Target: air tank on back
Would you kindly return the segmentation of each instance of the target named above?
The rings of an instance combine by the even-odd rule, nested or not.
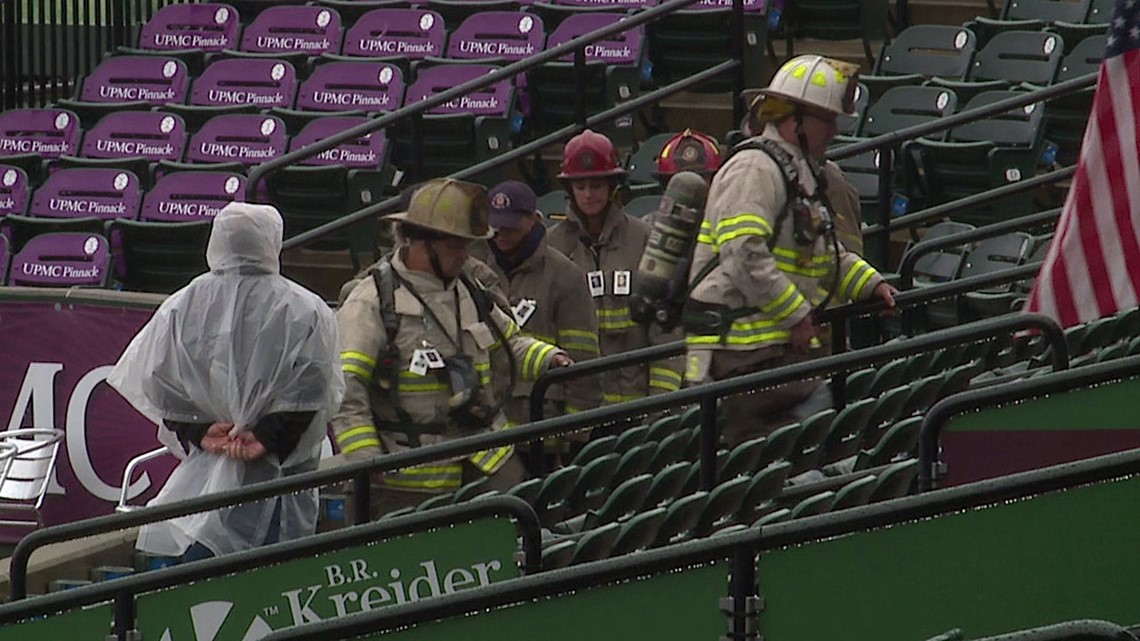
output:
[[[669,180],[654,219],[647,245],[640,262],[631,302],[631,313],[634,321],[645,324],[655,322],[668,332],[678,324],[687,293],[689,268],[691,264],[693,250],[702,221],[708,187],[704,178],[693,172],[684,171],[676,174]]]

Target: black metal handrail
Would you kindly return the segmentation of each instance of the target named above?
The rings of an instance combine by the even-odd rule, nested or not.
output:
[[[639,11],[618,22],[577,37],[524,59],[507,65],[480,77],[463,83],[434,95],[330,136],[326,138],[258,165],[249,172],[246,196],[251,201],[255,200],[259,183],[269,174],[281,168],[312,157],[346,142],[375,132],[405,118],[422,114],[434,107],[500,81],[512,79],[518,74],[541,64],[578,51],[584,52],[575,56],[575,66],[585,66],[584,47],[603,38],[625,31],[694,4],[700,0],[668,0],[660,5]],[[734,0],[734,11],[744,12],[742,0]]]
[[[854,532],[928,519],[936,516],[1010,502],[1042,494],[1134,475],[1140,473],[1140,449],[1070,464],[1032,471],[936,492],[897,499],[852,509],[675,545],[543,573],[445,597],[390,607],[271,633],[263,641],[334,641],[382,633],[395,628],[501,608],[513,603],[548,598],[603,585],[746,556],[755,563],[755,555],[769,550],[798,545]],[[755,595],[756,580],[748,586],[734,584],[729,595],[743,611],[744,599]]]
[[[922,424],[919,446],[919,487],[924,490],[936,489],[940,470],[939,439],[944,426],[954,416],[998,404],[1009,403],[1080,388],[1094,386],[1140,374],[1140,356],[1130,356],[1109,362],[1085,366],[1075,370],[1062,371],[1031,379],[1010,382],[969,391],[944,398],[935,404],[926,414]]]
[[[461,504],[448,506],[320,534],[293,541],[279,543],[191,563],[159,569],[123,578],[50,594],[26,600],[26,569],[12,565],[11,586],[13,602],[0,605],[0,625],[100,602],[115,601],[115,626],[120,638],[133,626],[133,598],[141,593],[167,588],[340,549],[371,543],[381,539],[403,536],[435,528],[492,517],[508,517],[514,520],[522,538],[524,574],[538,573],[541,568],[541,527],[533,508],[523,500],[512,496],[497,496]]]
[[[997,237],[1010,232],[1038,226],[1047,223],[1054,223],[1059,217],[1062,211],[1058,208],[991,224],[980,228],[927,239],[916,244],[904,255],[899,268],[899,288],[904,290],[909,289],[914,285],[914,270],[918,260],[925,255],[947,248],[959,246],[973,241]]]
[[[147,507],[125,514],[114,514],[32,532],[19,541],[10,559],[11,574],[25,573],[32,553],[44,545],[79,536],[119,530],[130,527],[349,480],[354,483],[354,514],[357,522],[368,521],[371,473],[384,472],[490,449],[570,433],[590,425],[633,418],[675,407],[701,403],[701,487],[712,488],[716,479],[716,402],[720,397],[807,378],[818,377],[865,367],[895,358],[1026,329],[1039,330],[1051,347],[1056,370],[1068,367],[1068,351],[1063,332],[1053,320],[1033,313],[989,319],[924,335],[904,341],[836,355],[614,405],[547,419],[534,423],[350,463],[334,469],[299,474],[242,488],[159,506]],[[848,313],[873,313],[882,306],[864,302]],[[927,290],[914,292],[915,298],[930,294]]]
[[[740,67],[739,61],[728,60],[678,81],[644,94],[586,118],[585,123],[566,126],[465,169],[449,174],[453,178],[462,179],[527,156],[547,146],[569,137],[585,128],[597,125],[634,111],[661,99],[702,83],[718,75]],[[283,250],[299,247],[320,237],[384,213],[391,213],[400,200],[399,196],[394,196],[286,239],[283,243]]]

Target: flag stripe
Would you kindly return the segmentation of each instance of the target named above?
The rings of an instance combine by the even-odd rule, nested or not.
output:
[[[1025,309],[1049,315],[1066,327],[1137,306],[1140,294],[1140,225],[1135,219],[1140,213],[1140,158],[1137,153],[1137,110],[1140,105],[1140,31],[1136,0],[1119,0],[1109,31],[1106,50],[1074,178],[1052,242]]]

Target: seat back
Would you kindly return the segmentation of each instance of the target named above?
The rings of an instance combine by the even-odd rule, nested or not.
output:
[[[1023,232],[1013,232],[1004,235],[979,241],[967,257],[961,273],[962,278],[981,275],[1015,267],[1023,263],[1034,247],[1034,239],[1030,234]],[[1010,285],[1001,285],[995,291],[1010,291]]]
[[[139,179],[132,172],[110,168],[65,168],[52,173],[34,195],[29,212],[30,216],[56,218],[73,218],[94,216],[106,220],[117,218],[137,218],[142,195]]]
[[[30,189],[28,175],[23,169],[8,165],[0,164],[0,217],[14,214],[21,215],[26,212],[30,199]]]
[[[59,287],[105,287],[109,276],[110,247],[104,236],[82,233],[60,232],[39,235],[28,241],[19,252],[13,256],[7,284],[15,286]]]
[[[1107,45],[1107,34],[1100,34],[1087,37],[1081,40],[1063,60],[1057,76],[1057,82],[1060,82],[1098,71],[1100,67]]]
[[[106,233],[116,251],[115,272],[114,277],[125,290],[169,294],[184,286],[196,276],[208,270],[204,254],[213,222],[207,220],[175,223],[150,222],[116,219],[106,223]]]
[[[972,142],[988,141],[1000,146],[1034,147],[1040,140],[1045,107],[1042,103],[1034,103],[1021,108],[991,116],[987,118],[967,123],[948,132],[948,138],[953,141]],[[979,94],[968,102],[963,111],[977,108],[1016,96],[1021,94],[1011,91],[987,91]]]
[[[1051,85],[1060,67],[1064,46],[1062,38],[1058,34],[1041,31],[1004,31],[995,35],[976,56],[967,77],[971,81],[1002,80],[1015,84],[1024,82],[1039,85]]]
[[[7,444],[15,446],[16,451],[0,486],[0,513],[11,514],[15,511],[32,511],[34,519],[22,518],[0,518],[0,524],[11,525],[21,525],[35,527],[41,524],[39,511],[55,466],[60,442],[64,433],[59,429],[23,427],[0,432],[0,444]]]
[[[191,105],[215,106],[251,104],[261,108],[289,107],[293,105],[297,87],[296,71],[292,64],[283,60],[259,58],[228,58],[217,60],[208,66],[202,74],[194,83],[190,99]]]
[[[227,203],[244,201],[245,177],[235,173],[210,171],[183,171],[163,175],[145,195],[141,206],[140,219],[145,222],[186,222],[212,219]]]
[[[585,46],[586,60],[599,60],[612,65],[639,65],[643,59],[645,38],[644,26],[638,26]],[[548,47],[555,47],[575,38],[621,21],[625,16],[618,13],[585,13],[571,16],[562,21],[550,35],[547,42]],[[573,61],[573,54],[566,54],[560,60]]]
[[[403,59],[421,59],[428,56],[442,57],[446,34],[445,22],[437,12],[418,9],[383,8],[370,11],[359,18],[346,32],[341,53],[350,56],[378,57],[397,56]]]
[[[975,34],[968,29],[945,25],[914,25],[903,30],[883,50],[877,60],[874,73],[878,75],[896,75],[919,74],[928,77],[938,77],[950,79],[960,79],[965,76],[975,53],[977,42]]]
[[[311,57],[325,53],[339,53],[342,41],[341,18],[338,12],[330,8],[299,5],[282,5],[266,8],[243,30],[240,47],[241,51],[261,53],[285,53],[302,52]]]
[[[655,0],[550,0],[552,4],[570,7],[591,8],[591,9],[602,8],[613,10],[630,10],[651,7],[658,4]]]
[[[0,285],[5,285],[7,282],[7,275],[11,254],[9,241],[6,235],[0,233]]]
[[[403,106],[405,89],[403,72],[397,65],[375,62],[335,61],[316,66],[307,80],[302,83],[298,91],[296,102],[296,109],[314,111],[337,111],[359,109],[367,112],[395,110]]]
[[[160,56],[128,55],[107,58],[84,79],[78,98],[83,101],[100,103],[113,102],[144,101],[156,107],[170,102],[181,103],[185,101],[190,82],[186,64],[178,59]]]
[[[138,48],[152,50],[175,50],[198,49],[210,52],[236,48],[240,26],[238,13],[232,6],[220,3],[190,3],[167,5],[158,10],[141,29],[138,42]]]
[[[417,102],[433,95],[483,76],[500,68],[494,65],[474,64],[453,64],[421,68],[418,73],[417,80],[407,89],[407,102]],[[481,116],[507,117],[512,107],[514,90],[513,86],[509,79],[503,79],[498,82],[428,110],[427,114],[447,114],[464,113]]]
[[[153,163],[162,160],[181,161],[186,145],[187,133],[184,121],[177,115],[159,112],[115,112],[103,117],[84,137],[81,154],[87,158],[122,158],[141,157]]]
[[[207,121],[199,132],[192,136],[186,155],[186,161],[193,163],[237,162],[247,166],[254,165],[281,155],[287,147],[287,133],[283,122],[277,117],[252,114],[228,114],[214,117]]]
[[[863,123],[861,136],[872,137],[925,123],[949,116],[957,109],[957,98],[952,90],[934,87],[903,86],[889,89],[869,109]]]
[[[378,131],[341,144],[306,160],[301,164],[310,165],[344,165],[351,168],[377,170],[383,166],[386,160],[388,146],[384,131]],[[365,117],[347,117],[329,116],[313,120],[296,136],[289,142],[289,151],[293,151],[322,140],[347,129],[366,123],[369,119]]]
[[[0,157],[28,154],[36,154],[45,159],[56,159],[63,155],[76,155],[82,133],[79,120],[75,113],[62,109],[46,108],[42,109],[17,109],[0,112]]]
[[[1091,4],[1091,0],[1008,0],[1003,9],[1002,18],[1006,20],[1014,20],[1035,19],[1047,22],[1057,22],[1080,23],[1084,22]]]
[[[516,61],[542,51],[546,38],[542,18],[532,14],[506,11],[479,12],[469,17],[450,35],[448,42],[447,57],[454,59],[475,59],[494,58],[509,61]]]

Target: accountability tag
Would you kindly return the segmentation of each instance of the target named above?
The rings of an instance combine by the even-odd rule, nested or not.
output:
[[[432,348],[430,349],[423,350],[423,354],[426,359],[428,368],[431,369],[439,369],[445,367],[445,364],[442,356],[436,349]]]
[[[419,376],[424,376],[428,372],[429,366],[427,358],[423,350],[416,349],[413,353],[409,365],[409,372]]]
[[[603,296],[605,292],[604,279],[604,273],[601,271],[592,271],[587,274],[589,288],[592,296],[597,297]]]
[[[536,310],[537,302],[533,299],[522,299],[514,306],[513,311],[516,323],[523,327]]]
[[[613,291],[614,295],[627,296],[631,294],[631,272],[627,270],[614,271]]]

